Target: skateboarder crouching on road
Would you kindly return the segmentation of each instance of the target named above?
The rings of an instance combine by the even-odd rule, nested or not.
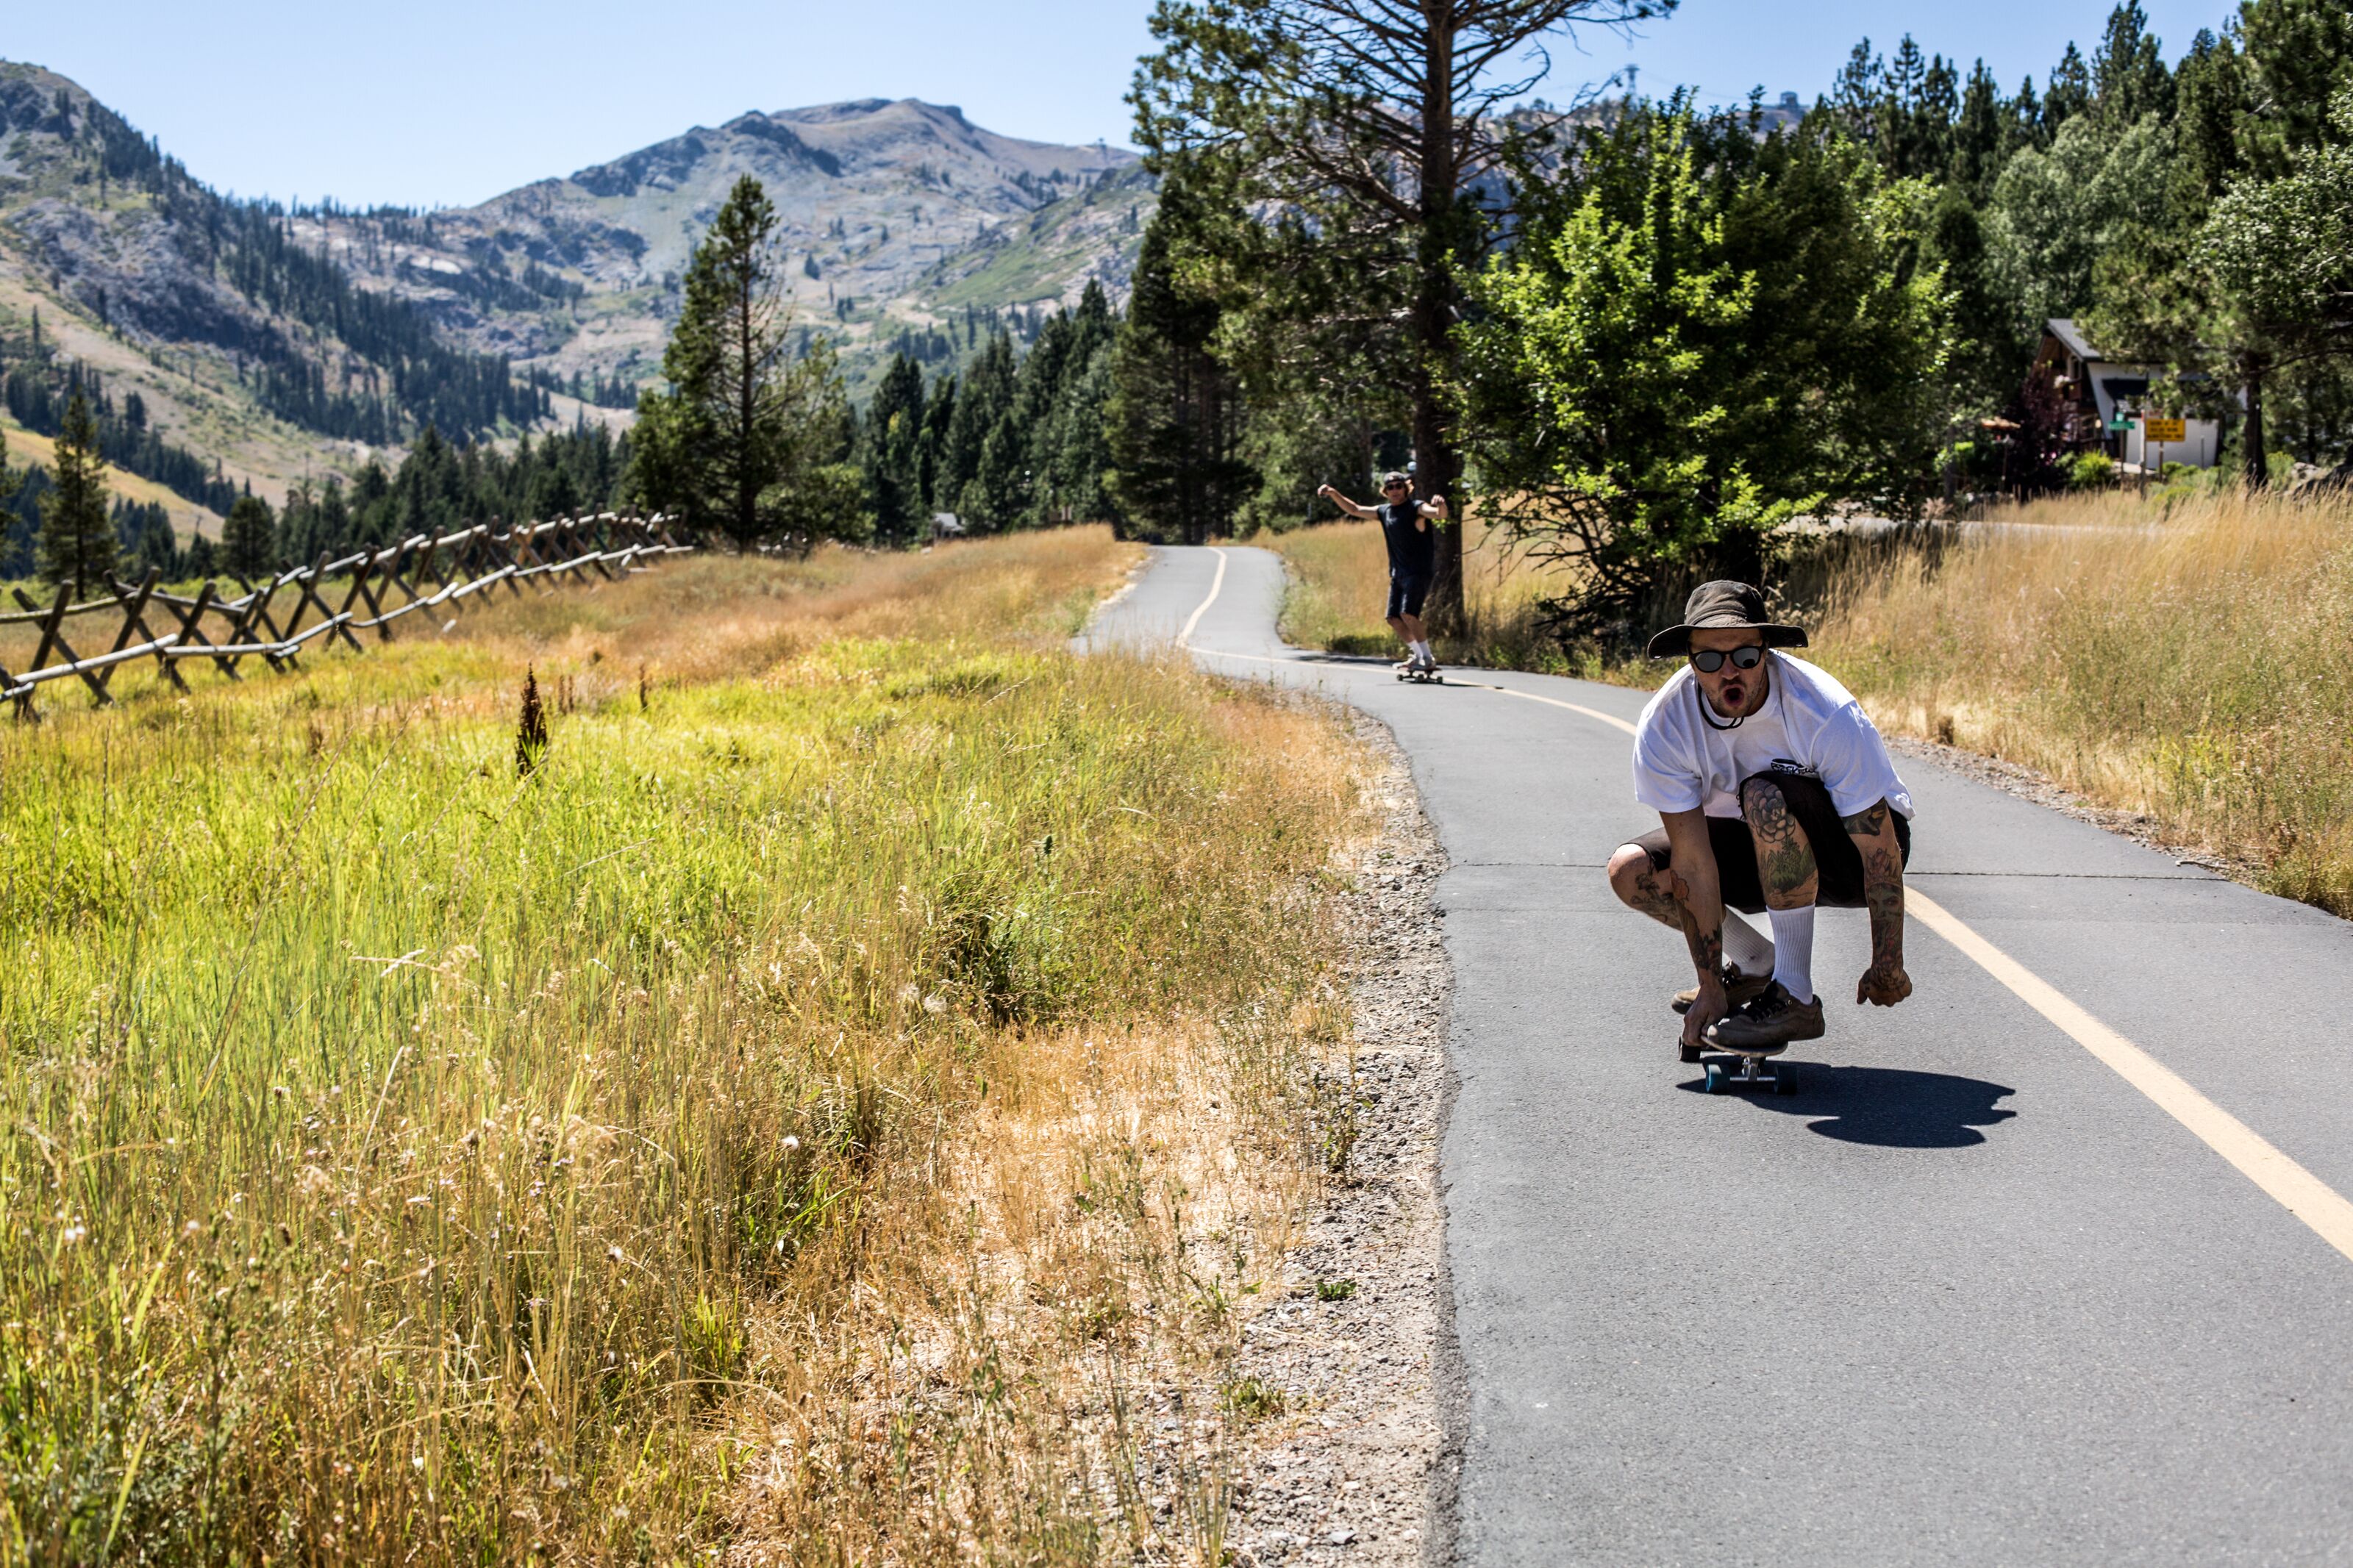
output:
[[[1774,649],[1806,646],[1803,629],[1766,621],[1762,593],[1745,584],[1715,581],[1690,595],[1683,622],[1651,639],[1650,655],[1688,659],[1647,705],[1637,726],[1633,766],[1636,797],[1662,815],[1662,827],[1619,848],[1608,865],[1611,887],[1627,905],[1685,934],[1699,984],[1674,1000],[1684,1015],[1683,1046],[1763,1051],[1823,1035],[1823,1010],[1810,976],[1815,905],[1869,909],[1873,955],[1857,987],[1857,1002],[1892,1007],[1912,992],[1903,963],[1904,887],[1914,805],[1880,736],[1853,697],[1827,671]],[[1769,914],[1771,943],[1725,908]]]
[[[1451,514],[1442,495],[1417,504],[1411,498],[1411,481],[1405,473],[1391,471],[1382,480],[1383,503],[1372,509],[1357,504],[1327,483],[1316,492],[1355,519],[1378,521],[1384,531],[1390,570],[1390,590],[1387,610],[1388,624],[1407,647],[1409,655],[1398,668],[1427,675],[1439,669],[1419,617],[1436,570],[1434,523],[1443,523]]]

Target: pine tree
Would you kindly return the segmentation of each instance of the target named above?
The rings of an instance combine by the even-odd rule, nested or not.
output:
[[[1137,521],[1192,545],[1228,531],[1249,482],[1250,471],[1239,459],[1242,408],[1231,376],[1210,351],[1221,314],[1216,303],[1184,290],[1172,266],[1170,229],[1183,221],[1188,206],[1179,190],[1174,203],[1167,198],[1146,229],[1134,274],[1127,321],[1120,334],[1105,418],[1108,448],[1115,466],[1110,488],[1124,510]]]
[[[227,572],[248,580],[256,580],[275,571],[278,556],[277,521],[268,501],[248,492],[238,496],[225,521],[221,538],[222,563]]]
[[[968,363],[960,381],[935,478],[934,502],[963,516],[968,526],[983,530],[1002,526],[1002,520],[988,514],[987,488],[980,483],[986,444],[1011,406],[1017,371],[1010,335],[999,328]]]
[[[843,459],[849,418],[847,399],[830,347],[818,339],[793,356],[790,316],[778,273],[776,211],[756,178],[740,177],[689,265],[681,314],[664,355],[663,373],[671,388],[642,398],[633,487],[647,504],[682,512],[691,526],[717,528],[743,549],[771,541],[807,545],[822,537],[862,537],[871,527],[860,474]]]
[[[2128,123],[2152,112],[2170,121],[2175,108],[2174,79],[2162,59],[2161,42],[2147,31],[2146,14],[2138,0],[2127,0],[2113,8],[2091,68],[2096,106],[2116,123]]]
[[[38,570],[48,582],[69,584],[73,597],[80,598],[86,589],[106,584],[114,565],[117,543],[109,517],[110,494],[99,449],[99,434],[85,395],[76,389],[54,445],[53,493],[44,505],[38,544]]]
[[[2046,144],[2054,139],[2064,123],[2090,108],[2093,95],[2090,71],[2077,46],[2071,40],[2061,61],[2050,74],[2042,103],[2042,139]]]
[[[914,542],[923,531],[924,504],[922,490],[922,441],[926,406],[922,367],[902,352],[895,356],[869,405],[860,444],[860,461],[874,508],[878,539],[897,545]]]

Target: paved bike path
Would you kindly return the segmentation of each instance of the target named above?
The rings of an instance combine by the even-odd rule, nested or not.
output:
[[[1708,1098],[1677,1058],[1665,995],[1690,978],[1679,941],[1616,904],[1599,871],[1611,848],[1656,822],[1631,801],[1626,732],[1643,694],[1550,677],[1462,671],[1494,689],[1398,684],[1385,667],[1290,651],[1275,638],[1282,567],[1263,551],[1159,549],[1137,585],[1097,619],[1095,643],[1175,642],[1221,672],[1322,689],[1391,726],[1451,860],[1439,894],[1456,981],[1449,1046],[1460,1085],[1442,1153],[1450,1260],[1467,1395],[1457,1560],[1473,1564],[2353,1563],[2353,1279],[2340,1194],[2353,1194],[2353,1053],[2339,1012],[2353,991],[2353,925],[2242,888],[1978,783],[1906,759],[1918,813],[1911,885],[1970,938],[2000,949],[2042,1008],[1915,916],[1906,938],[1915,996],[1892,1012],[1852,1005],[1869,941],[1860,911],[1826,911],[1817,936],[1816,983],[1830,1001],[1830,1037],[1797,1048],[1799,1094]]]

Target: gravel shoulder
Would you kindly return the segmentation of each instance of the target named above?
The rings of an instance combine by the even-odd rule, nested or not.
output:
[[[1352,1059],[1322,1087],[1354,1110],[1338,1121],[1355,1138],[1287,1267],[1285,1300],[1250,1321],[1234,1373],[1282,1392],[1283,1413],[1255,1428],[1237,1468],[1232,1534],[1237,1563],[1434,1564],[1451,1560],[1461,1381],[1454,1358],[1437,1154],[1453,1090],[1445,1048],[1451,978],[1433,897],[1445,861],[1402,754],[1384,726],[1351,712],[1355,732],[1375,755],[1374,797],[1384,821],[1343,897],[1355,1014]]]

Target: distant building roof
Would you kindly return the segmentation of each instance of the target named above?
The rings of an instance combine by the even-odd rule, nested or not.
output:
[[[2046,322],[2046,330],[2056,338],[2076,357],[2087,361],[2097,361],[2105,357],[2088,344],[2076,321],[2071,319],[2049,319]]]

